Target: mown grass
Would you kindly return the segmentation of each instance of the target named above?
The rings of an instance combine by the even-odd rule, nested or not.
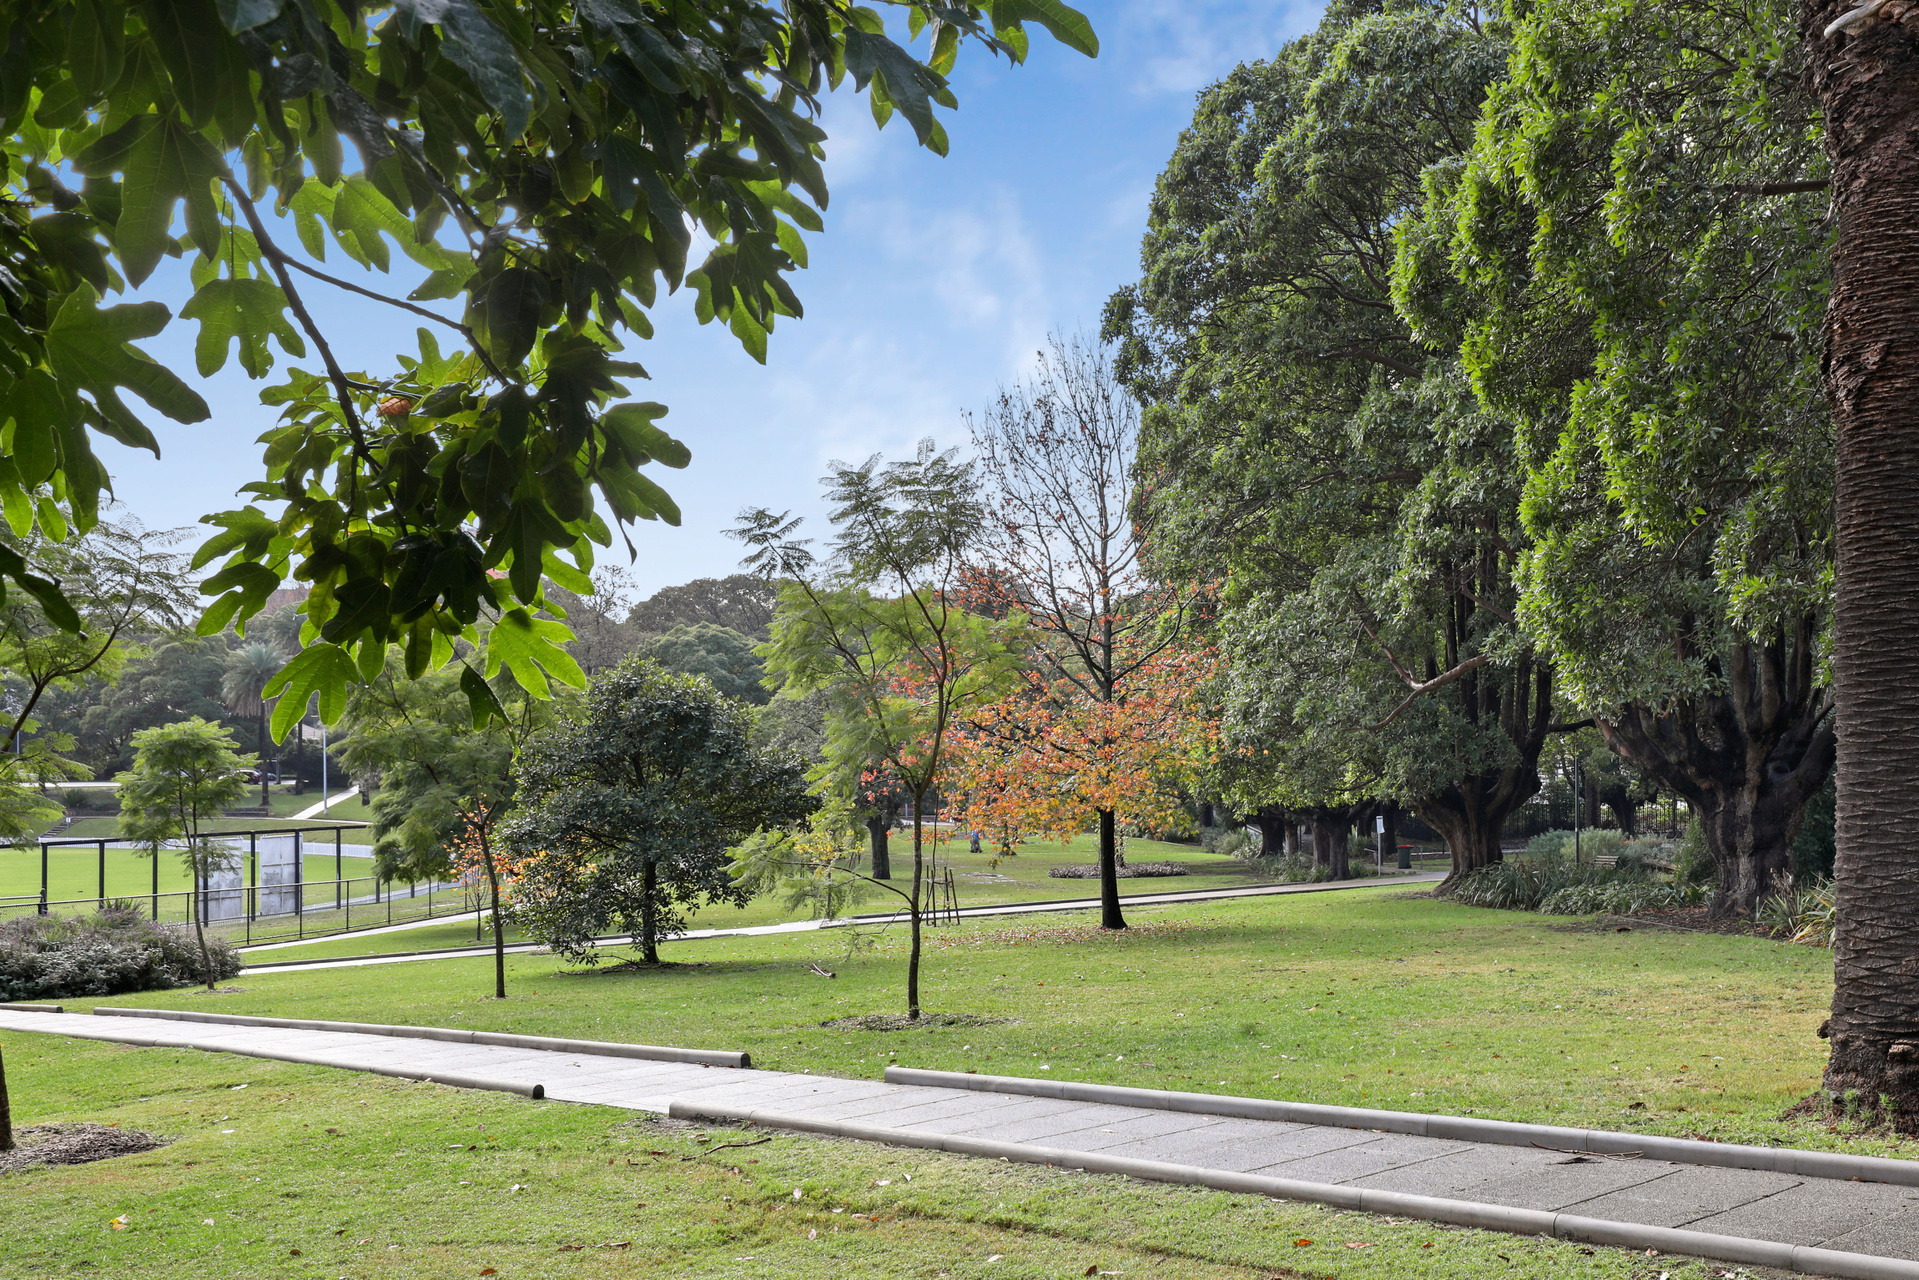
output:
[[[222,1280],[309,1277],[391,1280],[497,1275],[506,1280],[650,1277],[1067,1277],[1096,1273],[1181,1280],[1254,1280],[1276,1276],[1474,1280],[1490,1274],[1590,1280],[1703,1280],[1723,1269],[1173,1187],[795,1136],[721,1150],[762,1136],[654,1122],[612,1109],[539,1103],[249,1059],[8,1035],[9,1065],[36,1096],[34,1119],[87,1117],[168,1134],[171,1146],[101,1164],[0,1175],[10,1221],[0,1240],[0,1276],[218,1277]]]
[[[1133,910],[1134,930],[1110,936],[1072,915],[979,921],[934,931],[926,973],[927,1008],[1014,1018],[1003,1025],[888,1034],[822,1027],[830,1018],[899,1008],[899,930],[849,957],[842,932],[672,944],[669,968],[573,972],[549,956],[512,957],[509,1000],[493,1001],[484,958],[241,977],[239,994],[143,994],[136,1003],[223,1011],[453,1025],[751,1050],[761,1067],[873,1077],[889,1063],[1190,1089],[1912,1156],[1913,1145],[1780,1118],[1817,1081],[1822,1045],[1813,1035],[1831,991],[1829,953],[1753,939],[1635,929],[1467,908],[1388,888]],[[793,1138],[683,1164],[687,1139],[619,1129],[620,1113],[533,1104],[235,1059],[110,1048],[13,1033],[4,1037],[18,1120],[102,1118],[183,1135],[181,1144],[103,1166],[6,1178],[5,1197],[25,1226],[0,1245],[0,1276],[76,1269],[83,1257],[120,1275],[159,1275],[219,1247],[216,1275],[561,1275],[1081,1275],[1089,1265],[1130,1275],[1697,1277],[1729,1270],[1179,1190]],[[144,1236],[106,1231],[116,1214],[158,1207]],[[209,1203],[217,1191],[245,1220],[227,1229]],[[630,1249],[558,1253],[560,1245],[625,1240]],[[504,1148],[466,1153],[481,1122]],[[895,1169],[915,1171],[913,1184],[872,1185]],[[298,1126],[346,1128],[324,1142]],[[731,1159],[741,1176],[705,1169]],[[879,1225],[846,1221],[873,1208]]]
[[[958,905],[969,906],[1096,897],[1097,881],[1049,877],[1051,867],[1086,863],[1095,856],[1091,840],[1083,838],[1067,843],[1036,841],[1025,844],[1016,858],[996,859],[990,850],[978,855],[969,854],[963,841],[942,840],[937,852],[938,866],[953,868]],[[1190,869],[1185,876],[1122,879],[1118,885],[1123,896],[1241,887],[1265,882],[1253,868],[1230,858],[1210,854],[1196,846],[1136,839],[1128,842],[1129,857],[1135,861],[1176,862]],[[262,960],[339,957],[472,945],[471,918],[464,925],[426,926],[398,933],[328,939],[260,956]],[[772,924],[805,918],[805,911],[790,908],[776,898],[762,897],[743,907],[720,905],[703,907],[688,919],[693,929],[734,929]],[[895,884],[910,888],[910,844],[907,837],[894,837]],[[903,905],[894,895],[876,889],[854,910],[857,914],[895,911]],[[524,940],[517,930],[508,930],[509,941]]]

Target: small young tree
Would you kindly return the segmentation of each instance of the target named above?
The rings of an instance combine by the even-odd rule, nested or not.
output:
[[[968,612],[958,603],[965,584],[967,551],[981,519],[976,483],[969,469],[927,440],[913,460],[883,465],[878,455],[855,467],[839,466],[825,480],[837,530],[833,558],[820,572],[806,542],[793,536],[800,522],[762,508],[745,511],[732,534],[754,550],[744,563],[768,578],[784,579],[771,640],[763,649],[770,678],[792,696],[830,688],[826,762],[816,773],[816,783],[850,800],[877,768],[897,780],[912,804],[914,877],[908,903],[910,938],[907,988],[908,1016],[917,1020],[926,865],[924,817],[947,760],[951,739],[962,717],[1000,695],[1011,675],[1020,620],[999,621]]]
[[[760,829],[785,827],[803,819],[814,807],[799,760],[753,745],[750,709],[721,695],[703,678],[671,674],[650,660],[633,657],[595,679],[581,709],[526,743],[515,771],[519,802],[504,835],[518,862],[514,915],[555,952],[590,963],[596,955],[590,941],[616,923],[635,938],[646,964],[658,964],[658,941],[685,930],[684,909],[706,902],[746,903],[747,894],[728,877],[727,851]]]
[[[120,776],[121,833],[156,859],[168,842],[176,842],[193,886],[191,911],[208,990],[214,988],[214,970],[204,930],[206,884],[212,874],[234,867],[238,851],[208,835],[204,825],[240,800],[248,788],[243,773],[255,764],[255,758],[239,754],[227,728],[196,717],[182,722],[140,730],[132,736],[135,753],[133,768]]]
[[[433,878],[455,870],[476,873],[486,882],[494,947],[496,998],[506,999],[502,887],[509,874],[499,833],[514,798],[512,767],[516,751],[534,729],[551,722],[556,704],[509,687],[494,690],[506,717],[492,716],[475,726],[467,694],[451,674],[436,674],[409,681],[396,654],[379,681],[355,689],[347,705],[342,759],[356,777],[380,780],[373,806],[376,870],[381,877]]]

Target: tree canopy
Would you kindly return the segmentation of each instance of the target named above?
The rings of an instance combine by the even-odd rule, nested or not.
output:
[[[0,89],[0,404],[6,405],[0,495],[16,536],[92,528],[109,481],[95,437],[158,453],[159,441],[128,395],[179,423],[210,416],[201,396],[136,345],[174,320],[160,301],[105,301],[140,289],[169,255],[189,259],[193,294],[179,318],[197,325],[196,362],[208,374],[234,359],[255,379],[292,360],[262,399],[280,411],[245,506],[205,517],[218,531],[199,549],[195,567],[216,564],[204,626],[210,633],[257,615],[287,578],[305,582],[307,645],[281,673],[278,736],[317,694],[327,719],[343,710],[346,684],[376,677],[396,643],[412,676],[454,660],[456,639],[486,646],[462,684],[477,713],[499,711],[484,677],[503,670],[531,691],[584,678],[559,644],[565,628],[538,616],[545,578],[582,591],[597,549],[637,519],[679,520],[677,506],[643,467],[687,465],[690,450],[659,427],[665,406],[628,399],[627,382],[646,373],[628,352],[661,288],[692,288],[700,320],[722,322],[759,358],[776,319],[801,313],[786,276],[801,265],[827,199],[818,115],[822,91],[850,82],[882,124],[898,113],[927,148],[947,148],[937,108],[957,105],[945,77],[966,42],[1018,63],[1036,28],[1091,56],[1098,44],[1084,17],[1054,0],[897,1],[901,33],[873,9],[809,0],[774,5],[713,0],[407,0],[371,10],[354,0],[7,0],[0,8],[8,40]],[[373,372],[343,368],[309,301],[321,290],[419,317],[418,347]],[[58,585],[0,546],[0,572],[67,627],[78,623]],[[405,297],[377,286],[399,251],[425,279]]]

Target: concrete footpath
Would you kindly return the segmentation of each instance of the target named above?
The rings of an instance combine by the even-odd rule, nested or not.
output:
[[[491,944],[335,959],[254,961],[254,956],[351,937],[377,936],[461,920],[465,916],[443,916],[399,925],[240,949],[250,974],[295,969],[325,969],[433,960],[494,954]],[[1121,901],[1125,908],[1337,891],[1373,887],[1432,884],[1444,880],[1443,873],[1416,873],[1333,882],[1250,886],[1245,888],[1156,892],[1127,895]],[[776,935],[855,925],[864,926],[907,923],[904,913],[878,913],[839,920],[802,920],[771,925],[692,930],[662,942],[681,942],[720,938]],[[1095,910],[1101,905],[1097,897],[978,905],[959,909],[958,917],[965,918]],[[527,954],[544,950],[542,943],[509,943],[507,954]],[[597,946],[625,946],[631,942],[629,935],[611,935],[593,940]]]
[[[418,1028],[306,1023],[171,1011],[143,1016],[96,1016],[0,1009],[0,1030],[239,1053],[712,1121],[748,1124],[1205,1186],[1437,1221],[1863,1280],[1919,1280],[1919,1163],[1425,1115],[1082,1084],[892,1069],[887,1082],[721,1067],[746,1056]]]

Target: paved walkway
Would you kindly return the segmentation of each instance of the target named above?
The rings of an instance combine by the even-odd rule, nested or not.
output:
[[[276,969],[324,969],[443,959],[494,954],[490,944],[416,952],[313,961],[289,960],[252,963],[255,954],[356,937],[375,936],[459,920],[464,912],[395,925],[241,949],[241,955],[249,958],[248,972],[270,972]],[[1321,892],[1373,887],[1435,883],[1445,879],[1443,873],[1415,873],[1333,882],[1253,886],[1234,889],[1172,891],[1126,895],[1121,906],[1130,907]],[[882,913],[845,920],[808,920],[761,926],[692,930],[666,941],[773,935],[845,926],[907,923],[907,915]],[[1091,910],[1102,905],[1097,897],[1076,899],[988,904],[959,909],[961,918]],[[524,954],[543,950],[543,944],[523,942],[507,945],[508,954]],[[593,940],[596,945],[619,946],[630,943],[630,935],[611,935]]]
[[[360,789],[355,785],[333,795],[325,797],[319,802],[293,815],[291,820],[302,820],[320,817],[329,810],[331,806],[342,803],[358,795]]]
[[[0,1010],[0,1029],[138,1043],[158,1036],[178,1045],[262,1056],[308,1055],[347,1069],[457,1073],[527,1086],[541,1084],[548,1098],[665,1114],[672,1104],[759,1109],[784,1115],[1152,1160],[1219,1170],[1572,1214],[1582,1217],[1839,1250],[1891,1259],[1919,1260],[1919,1187],[1830,1179],[1381,1133],[1372,1131],[780,1072],[702,1067],[555,1051],[440,1042],[366,1034]],[[1903,1267],[1885,1274],[1919,1274]]]

